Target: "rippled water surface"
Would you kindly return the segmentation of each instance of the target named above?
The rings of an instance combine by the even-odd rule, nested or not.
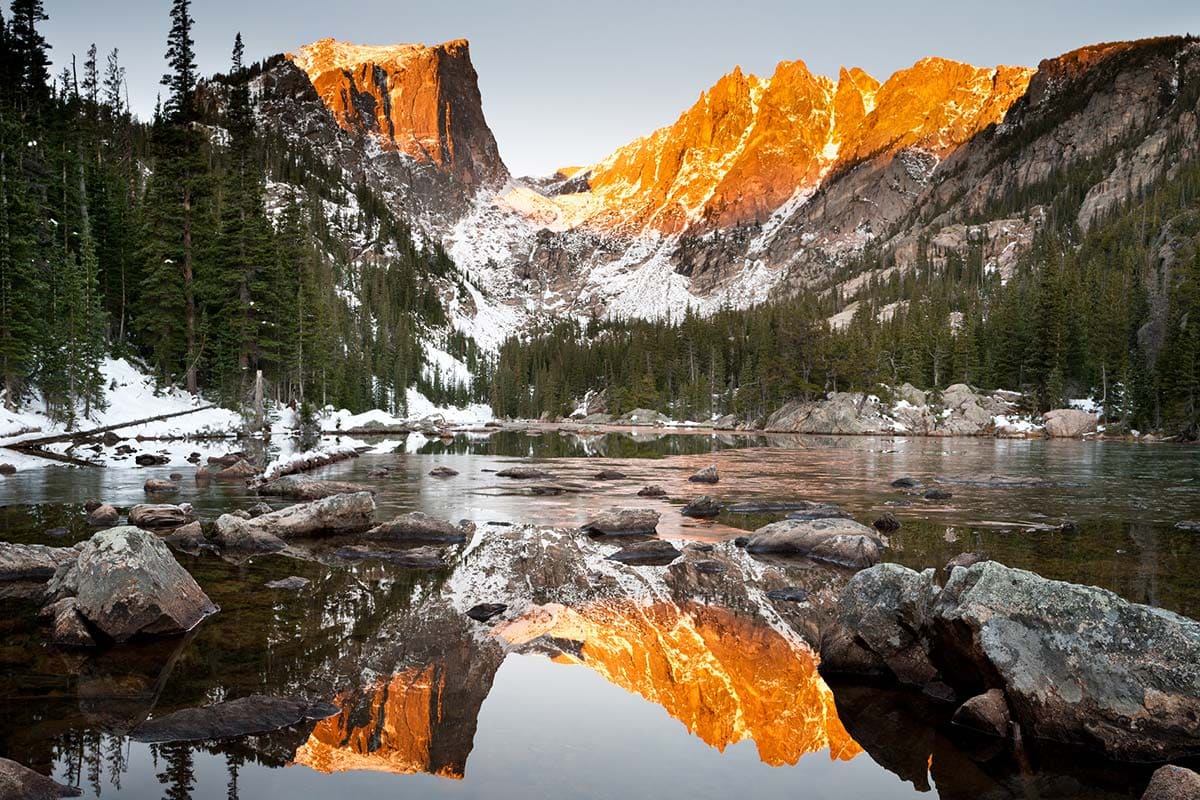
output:
[[[1174,528],[1179,520],[1200,518],[1200,457],[1193,448],[1092,442],[618,434],[593,437],[507,431],[487,436],[372,442],[377,450],[325,469],[319,475],[372,485],[382,518],[411,509],[479,525],[472,543],[451,553],[450,568],[431,572],[276,555],[229,563],[214,555],[178,556],[222,610],[186,638],[122,646],[95,655],[58,651],[46,645],[35,601],[8,590],[0,602],[0,753],[103,797],[671,797],[908,798],[931,789],[942,797],[1137,797],[1145,771],[1038,751],[1015,760],[962,742],[946,724],[946,710],[901,691],[824,683],[804,638],[804,604],[766,602],[763,589],[795,584],[815,592],[844,583],[845,573],[805,562],[754,562],[730,540],[782,514],[723,514],[713,522],[692,521],[678,514],[682,502],[706,492],[727,503],[806,500],[832,501],[866,524],[887,510],[903,522],[885,557],[918,568],[940,568],[954,554],[971,551],[1051,577],[1107,587],[1127,598],[1200,617],[1200,536]],[[86,538],[81,503],[93,497],[125,507],[142,501],[145,478],[183,472],[182,494],[206,520],[256,501],[239,487],[194,485],[183,462],[159,468],[91,470],[51,468],[0,479],[0,534],[10,540],[61,545]],[[141,744],[128,737],[144,719],[255,693],[334,703],[341,713],[270,734],[190,744]],[[529,533],[524,524],[570,529],[611,506],[649,506],[661,511],[660,536],[698,541],[671,567],[624,567],[602,559],[608,546],[571,534]],[[461,613],[478,598],[510,603],[510,612],[484,625]],[[554,477],[533,482],[499,478],[494,472],[514,463],[535,463]],[[265,589],[263,583],[293,574],[313,580],[298,593]],[[715,462],[721,482],[710,488],[686,482],[689,474]],[[646,484],[662,485],[669,498],[649,501],[635,495]],[[923,490],[935,485],[953,493],[949,500],[925,501]],[[530,483],[559,485],[560,496],[533,496]],[[917,477],[922,490],[892,489],[899,476]],[[596,481],[600,468],[625,472],[625,480]],[[427,475],[438,464],[460,471],[448,480]],[[380,466],[391,470],[387,478],[367,477]],[[696,568],[717,561],[722,573]]]

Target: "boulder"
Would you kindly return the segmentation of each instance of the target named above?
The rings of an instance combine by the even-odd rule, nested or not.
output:
[[[499,471],[495,473],[498,477],[502,477],[516,479],[543,479],[552,477],[550,473],[531,466],[519,465]]]
[[[910,476],[903,476],[892,481],[890,485],[894,488],[914,488],[921,485],[920,481]]]
[[[722,503],[715,499],[707,495],[703,495],[688,502],[680,511],[681,515],[689,517],[703,519],[714,518],[720,514],[724,507]]]
[[[224,482],[239,482],[258,475],[260,471],[246,460],[242,459],[235,463],[216,472],[214,476],[216,480]]]
[[[952,492],[941,489],[931,489],[923,494],[924,499],[931,501],[942,501],[952,499],[953,495]]]
[[[689,482],[711,484],[715,484],[719,482],[719,474],[716,465],[711,465],[698,471],[688,478]]]
[[[609,560],[632,565],[659,566],[666,566],[678,558],[683,553],[669,542],[659,539],[654,539],[630,544],[616,552],[606,557]]]
[[[72,547],[53,547],[36,544],[20,544],[0,542],[0,582],[23,581],[48,581],[53,577],[60,566],[73,562],[78,557],[78,551]]]
[[[150,529],[179,527],[192,521],[194,517],[191,506],[186,504],[177,505],[163,504],[139,504],[129,510],[129,524],[137,527]]]
[[[581,528],[584,532],[602,535],[655,535],[660,516],[657,511],[646,509],[612,509],[596,516]]]
[[[258,502],[246,509],[251,518],[262,516],[273,512],[275,510],[268,503],[262,502]]]
[[[1010,717],[1008,706],[1003,690],[999,689],[992,689],[969,699],[958,708],[953,716],[952,723],[986,735],[1004,738],[1009,735]]]
[[[0,463],[0,475],[9,476],[16,474],[17,470],[11,463]]]
[[[180,710],[147,721],[138,726],[130,735],[131,740],[146,743],[183,742],[235,738],[272,732],[310,720],[321,720],[337,715],[340,709],[326,702],[312,703],[296,699],[253,695],[204,707]]]
[[[923,687],[938,678],[938,671],[930,660],[926,632],[930,608],[936,593],[933,569],[918,573],[896,564],[880,564],[856,574],[843,589],[838,602],[837,625],[850,640],[826,655],[823,641],[822,669],[831,672],[863,673],[865,664],[878,663],[899,682],[910,686]],[[856,650],[856,646],[870,652],[868,656]]]
[[[443,478],[456,476],[460,473],[451,467],[443,466],[438,466],[431,470],[428,474],[433,477],[438,477]]]
[[[1075,409],[1056,409],[1047,412],[1042,416],[1046,435],[1053,438],[1077,438],[1096,432],[1098,427],[1098,416],[1090,413]]]
[[[169,457],[163,455],[153,454],[145,454],[140,454],[135,457],[135,463],[140,466],[154,466],[169,464]]]
[[[615,420],[615,424],[621,425],[640,426],[658,426],[667,424],[671,421],[669,417],[657,411],[641,408],[636,408]],[[589,421],[585,417],[584,422]]]
[[[257,491],[261,495],[301,501],[313,501],[341,494],[351,494],[363,492],[375,493],[373,488],[364,485],[348,482],[320,480],[302,475],[288,475],[269,482],[259,487]]]
[[[482,603],[472,607],[465,612],[466,616],[474,620],[481,622],[486,622],[498,615],[503,613],[507,610],[508,606],[502,603]]]
[[[1141,800],[1195,800],[1200,797],[1200,775],[1189,769],[1174,765],[1166,765],[1159,768],[1154,772]]]
[[[1165,610],[1131,603],[1104,589],[1045,579],[1035,574],[989,561],[954,571],[931,608],[931,649],[945,665],[942,674],[964,692],[1003,687],[1014,718],[1027,736],[1098,749],[1116,760],[1161,761],[1200,754],[1200,623]]]
[[[390,476],[390,470],[386,468],[381,467],[379,468],[372,469],[367,473],[367,477],[372,478],[385,478]]]
[[[977,553],[973,553],[963,552],[949,559],[945,566],[946,572],[951,572],[957,567],[966,568],[986,560],[985,557]]]
[[[50,640],[52,644],[67,648],[87,648],[96,647],[97,643],[83,618],[78,611],[76,598],[68,597],[57,601],[43,609],[42,615],[51,619],[52,629]]]
[[[738,416],[734,414],[726,414],[712,421],[712,426],[714,430],[723,431],[730,431],[737,430],[741,422]]]
[[[715,560],[699,560],[690,563],[690,565],[696,572],[704,574],[722,574],[728,571],[728,567],[725,563]]]
[[[206,539],[199,522],[192,522],[178,528],[162,539],[172,548],[190,554],[195,554],[204,549],[212,549]]]
[[[440,569],[449,566],[444,553],[441,549],[431,546],[426,546],[403,549],[372,548],[360,545],[341,547],[334,554],[339,558],[350,560],[381,560],[399,567],[418,569]]]
[[[49,589],[53,597],[75,597],[77,612],[97,629],[113,640],[123,642],[137,635],[173,635],[187,632],[218,609],[191,576],[175,559],[167,545],[152,534],[130,525],[98,533],[80,547],[77,561],[57,573],[50,583]]]
[[[218,540],[226,547],[257,549],[264,544],[274,548],[275,540],[322,535],[358,533],[370,528],[375,508],[374,499],[368,491],[346,494],[339,494],[292,506],[248,520],[244,520],[227,514],[218,518],[216,525]]]
[[[870,528],[849,519],[836,518],[811,520],[786,520],[770,524],[755,531],[746,545],[747,551],[754,554],[772,554],[797,555],[854,568],[868,567],[880,562],[883,546],[879,538]]]
[[[225,467],[233,466],[244,459],[245,453],[240,452],[217,456],[209,456],[206,462],[210,465]]]
[[[7,758],[0,758],[0,797],[9,800],[53,800],[57,798],[82,796],[82,791],[77,788],[57,783],[56,781]]]
[[[247,510],[241,509],[237,509],[229,513],[230,515],[241,519],[247,520],[252,518],[252,515]]]
[[[465,542],[470,531],[464,527],[457,526],[446,520],[430,516],[421,512],[412,512],[380,524],[370,529],[364,534],[364,538],[385,541],[423,541],[456,544]]]
[[[655,485],[648,485],[639,490],[637,494],[642,497],[664,497],[667,493],[661,486]]]
[[[896,401],[908,403],[910,405],[918,408],[926,406],[927,402],[927,393],[906,382],[898,387],[894,388],[893,393]]]
[[[166,494],[177,493],[180,489],[179,484],[169,480],[151,478],[144,483],[144,492],[147,494]]]
[[[94,527],[110,527],[118,524],[120,517],[119,511],[111,505],[103,504],[88,510],[87,521],[88,525]]]

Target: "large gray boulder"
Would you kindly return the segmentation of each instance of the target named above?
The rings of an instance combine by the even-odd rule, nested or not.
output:
[[[137,527],[151,529],[179,527],[194,520],[192,507],[188,504],[177,505],[165,504],[140,504],[134,506],[129,512],[129,524]]]
[[[1096,432],[1098,428],[1098,419],[1097,415],[1076,409],[1056,409],[1046,412],[1043,416],[1043,420],[1046,434],[1053,438],[1077,438]]]
[[[1100,749],[1111,759],[1161,761],[1200,753],[1200,623],[1158,608],[1130,603],[1104,589],[1055,581],[990,561],[954,571],[930,610],[932,653],[945,679],[968,694],[986,688],[1004,688],[1014,717],[1028,736]]]
[[[464,543],[473,527],[458,526],[445,519],[441,519],[419,512],[412,512],[376,526],[367,531],[364,537],[374,540],[387,541],[423,541],[449,543]]]
[[[374,500],[370,492],[358,492],[351,494],[340,494],[293,506],[249,519],[244,519],[228,514],[220,516],[216,523],[216,539],[223,547],[239,549],[278,549],[279,542],[292,538],[339,534],[358,533],[370,529],[375,508]]]
[[[880,561],[883,545],[873,530],[850,519],[834,518],[809,520],[783,520],[760,528],[749,538],[746,548],[749,553],[765,554],[797,555],[854,568],[870,567]]]
[[[0,798],[7,800],[53,800],[64,797],[79,797],[82,793],[80,789],[60,784],[52,779],[9,759],[0,758]]]
[[[1174,765],[1166,765],[1155,771],[1143,795],[1141,800],[1195,800],[1200,797],[1200,775],[1189,769]]]
[[[49,581],[61,565],[74,561],[78,554],[74,547],[53,547],[35,544],[19,544],[0,542],[0,582],[15,581]]]
[[[98,533],[82,545],[75,563],[63,567],[50,582],[49,590],[55,598],[75,597],[75,610],[95,628],[118,643],[138,635],[172,635],[187,632],[218,609],[191,576],[175,559],[167,545],[155,535],[130,525]]]

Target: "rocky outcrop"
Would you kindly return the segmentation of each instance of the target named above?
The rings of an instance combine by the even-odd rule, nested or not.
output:
[[[1094,414],[1075,409],[1054,409],[1043,414],[1044,428],[1047,436],[1054,438],[1079,438],[1097,431],[1098,417]]]
[[[961,699],[1001,689],[1013,720],[1028,737],[1096,749],[1117,760],[1158,761],[1200,754],[1200,637],[1200,623],[1160,609],[1130,603],[1103,589],[1055,581],[989,561],[953,571],[945,587],[937,591],[930,572],[919,574],[895,565],[881,565],[857,574],[841,593],[837,624],[824,634],[823,669],[833,672],[889,674],[901,681],[926,688],[949,684]],[[983,710],[968,708],[964,720]]]
[[[785,520],[767,525],[755,531],[746,545],[747,552],[759,554],[797,555],[853,568],[862,568],[877,564],[881,557],[883,545],[877,535],[869,528],[850,519],[837,518],[809,520]]]
[[[123,642],[140,635],[174,635],[187,632],[218,609],[191,576],[175,559],[167,545],[154,535],[130,525],[98,533],[80,547],[76,561],[62,567],[47,587],[53,598],[74,598],[74,610],[92,626],[113,641]]]
[[[251,519],[244,519],[228,514],[220,516],[216,523],[216,537],[223,547],[238,549],[276,549],[279,541],[294,538],[362,532],[371,527],[375,506],[374,498],[368,491],[351,494],[339,494],[306,503],[296,505]]]

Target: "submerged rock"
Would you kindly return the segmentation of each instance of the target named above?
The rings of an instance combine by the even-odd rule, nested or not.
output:
[[[931,501],[939,501],[952,499],[953,495],[950,491],[939,489],[931,489],[923,494],[924,499]]]
[[[290,538],[336,534],[358,533],[370,528],[375,508],[374,499],[368,491],[349,494],[339,494],[306,503],[299,504],[248,520],[243,520],[228,514],[220,516],[216,523],[217,539],[225,547],[241,549],[278,549],[277,543]]]
[[[508,606],[502,603],[482,603],[474,606],[465,612],[466,616],[480,622],[486,622],[507,610]]]
[[[800,511],[806,511],[816,508],[827,509],[836,507],[828,504],[805,501],[744,501],[727,507],[727,512],[740,514],[781,513]]]
[[[49,581],[61,565],[75,561],[79,552],[73,547],[53,547],[36,544],[18,544],[0,541],[0,582],[21,581]]]
[[[172,635],[187,632],[218,609],[191,576],[175,559],[166,544],[152,534],[135,527],[126,526],[98,533],[80,547],[77,561],[55,575],[48,588],[54,597],[75,597],[77,611],[96,628],[115,641],[123,642],[137,635]]]
[[[135,463],[140,466],[154,466],[169,464],[169,457],[163,455],[153,454],[140,454],[135,457]]]
[[[714,498],[704,495],[690,501],[680,509],[680,514],[687,517],[704,519],[713,518],[719,515],[724,508],[723,504]]]
[[[412,512],[371,528],[363,536],[373,540],[426,541],[456,544],[465,542],[470,531],[465,527],[457,526],[447,520],[436,518],[420,512]]]
[[[628,478],[625,474],[617,470],[611,469],[605,469],[595,474],[594,478],[601,481],[608,480],[619,480]]]
[[[885,512],[873,522],[873,527],[883,533],[891,533],[901,529],[901,523],[894,515],[889,512]]]
[[[159,743],[216,740],[266,733],[289,727],[305,721],[326,719],[340,713],[337,707],[328,703],[311,703],[298,699],[254,695],[205,707],[180,710],[142,723],[129,735],[132,740],[145,743]]]
[[[1200,532],[1200,520],[1189,520],[1176,523],[1175,527],[1178,529],[1191,532]]]
[[[444,553],[440,548],[429,546],[401,549],[370,548],[362,545],[353,545],[340,548],[334,554],[339,558],[350,560],[381,560],[400,567],[419,569],[440,569],[449,566]]]
[[[719,474],[716,465],[711,465],[698,471],[688,478],[690,482],[710,484],[715,484],[719,482]]]
[[[340,494],[353,494],[363,492],[375,493],[373,488],[364,485],[348,482],[320,480],[302,475],[289,475],[275,479],[257,488],[258,494],[292,500],[309,501],[318,500]]]
[[[804,602],[808,600],[809,593],[801,587],[782,587],[784,588],[773,589],[766,592],[767,598],[775,601],[794,602]]]
[[[810,520],[784,520],[760,528],[749,538],[746,548],[749,553],[797,555],[854,568],[868,567],[879,562],[882,552],[882,543],[871,529],[852,520],[838,518]]]
[[[658,512],[648,509],[612,509],[598,515],[581,528],[584,532],[603,535],[648,535],[656,533],[660,516]]]
[[[298,576],[290,576],[283,579],[267,582],[263,585],[268,589],[285,590],[292,591],[302,589],[310,585],[310,579]]]
[[[606,557],[609,560],[632,565],[659,566],[664,566],[671,563],[682,555],[681,551],[665,540],[654,539],[648,541],[632,543],[624,547],[617,552]]]
[[[786,514],[787,519],[806,520],[843,518],[849,519],[850,515],[837,505],[820,503],[810,503],[807,507],[790,511]]]
[[[890,485],[894,488],[915,488],[921,485],[920,481],[910,476],[903,476],[892,481]]]
[[[443,478],[456,476],[460,473],[451,467],[445,466],[437,466],[428,473],[430,476]]]
[[[78,788],[60,784],[52,779],[7,758],[0,758],[0,798],[7,800],[54,800],[65,797],[77,797],[82,795],[82,791]]]
[[[129,524],[137,527],[152,529],[177,527],[193,521],[192,507],[187,504],[176,505],[164,504],[140,504],[133,507],[129,513]]]
[[[516,479],[543,479],[552,477],[551,474],[543,470],[530,466],[519,465],[499,471],[495,473],[498,477],[502,477]]]

